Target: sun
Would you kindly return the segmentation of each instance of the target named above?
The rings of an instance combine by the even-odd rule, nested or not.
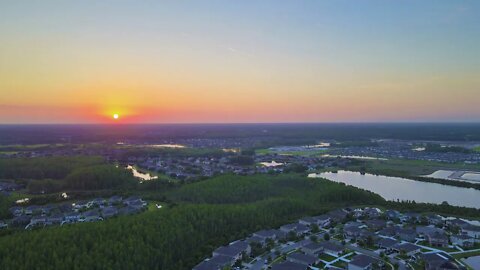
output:
[[[117,120],[118,118],[119,120],[119,114],[115,113],[114,115],[113,113],[113,119]]]

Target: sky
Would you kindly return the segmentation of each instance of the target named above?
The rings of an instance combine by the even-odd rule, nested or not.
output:
[[[406,1],[341,1],[262,0],[222,1],[121,1],[84,1],[50,0],[34,1],[0,0],[0,123],[13,124],[30,123],[179,123],[330,122],[478,122],[480,118],[480,1]],[[112,117],[114,112],[120,116],[116,121]]]

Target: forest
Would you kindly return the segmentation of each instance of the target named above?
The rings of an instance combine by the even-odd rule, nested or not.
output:
[[[441,205],[418,204],[411,202],[387,202],[376,194],[349,186],[320,179],[312,180],[301,174],[286,174],[282,175],[242,176],[225,175],[199,182],[168,187],[152,183],[148,192],[151,196],[163,197],[170,202],[161,209],[150,208],[145,212],[136,216],[119,217],[96,223],[87,223],[28,231],[12,232],[0,237],[0,269],[158,269],[169,270],[190,269],[219,246],[243,237],[257,230],[277,227],[307,215],[317,215],[339,207],[359,205],[373,205],[411,211],[437,211],[441,213],[463,214],[473,217],[480,217],[479,210]]]
[[[34,193],[48,193],[57,192],[61,190],[93,190],[122,187],[127,188],[134,186],[138,182],[133,176],[131,172],[107,163],[102,157],[86,157],[78,156],[76,157],[50,157],[28,158],[6,158],[0,159],[0,179],[10,179],[15,180],[19,183],[24,183],[27,187],[29,192]]]

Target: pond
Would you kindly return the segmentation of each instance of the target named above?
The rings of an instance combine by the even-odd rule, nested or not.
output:
[[[316,174],[308,174],[312,178],[325,178],[332,181],[343,183],[374,192],[388,200],[412,200],[419,202],[440,204],[446,200],[450,205],[480,208],[480,190],[469,188],[465,188],[418,181],[402,178],[368,174],[363,175],[358,172],[344,171],[338,171],[337,173],[331,172]]]
[[[128,165],[126,168],[130,170],[132,170],[134,177],[140,178],[142,180],[140,181],[145,181],[157,179],[159,177],[157,176],[153,176],[148,173],[144,173],[137,170],[134,166]]]
[[[270,161],[272,162],[261,162],[260,164],[266,167],[273,167],[282,166],[286,164],[284,163],[279,163],[275,161]]]
[[[470,257],[466,259],[463,260],[468,264],[468,265],[474,269],[480,269],[480,256],[473,256],[475,257]]]

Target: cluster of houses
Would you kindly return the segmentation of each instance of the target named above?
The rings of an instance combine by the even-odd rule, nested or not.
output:
[[[201,177],[210,177],[221,174],[230,173],[241,175],[251,175],[261,173],[272,173],[270,172],[282,173],[288,164],[301,164],[310,170],[314,170],[328,167],[339,166],[346,166],[351,162],[349,159],[326,157],[302,156],[296,155],[263,154],[265,155],[257,155],[253,156],[254,164],[245,166],[233,164],[229,156],[194,156],[188,157],[168,156],[168,155],[156,157],[143,158],[130,158],[128,162],[134,163],[140,167],[149,170],[158,172],[177,179],[194,180]],[[265,163],[271,163],[272,165]]]
[[[294,223],[284,225],[277,229],[270,229],[258,231],[246,238],[218,248],[213,251],[211,258],[206,259],[194,267],[193,270],[216,270],[232,267],[239,269],[303,270],[312,269],[345,269],[354,270],[389,269],[395,264],[401,264],[405,268],[411,268],[415,265],[427,270],[466,269],[464,265],[449,254],[449,248],[457,253],[480,247],[480,227],[460,219],[446,218],[436,215],[422,215],[415,213],[403,213],[393,210],[382,211],[376,208],[352,209],[336,209],[324,215],[303,218]],[[253,253],[253,247],[264,247],[263,254]]]
[[[82,222],[88,222],[99,221],[119,215],[128,215],[138,213],[145,209],[147,202],[136,196],[132,196],[124,199],[120,196],[113,196],[109,198],[96,198],[92,200],[56,205],[51,204],[42,206],[36,205],[32,205],[24,207],[16,206],[9,209],[14,218],[7,221],[0,221],[0,228],[9,226],[28,229],[53,225],[61,225]]]
[[[329,153],[333,155],[352,156],[366,156],[390,159],[397,159],[399,158],[413,160],[424,160],[448,163],[461,163],[476,164],[480,163],[480,153],[474,151],[465,153],[459,152],[441,152],[425,151],[425,147],[417,147],[410,141],[384,140],[379,140],[375,146],[355,146],[349,147],[333,148]],[[425,142],[420,144],[426,145]]]
[[[1,181],[0,182],[0,196],[6,196],[10,195],[10,192],[18,190],[23,188],[24,186],[21,185],[13,182]]]

